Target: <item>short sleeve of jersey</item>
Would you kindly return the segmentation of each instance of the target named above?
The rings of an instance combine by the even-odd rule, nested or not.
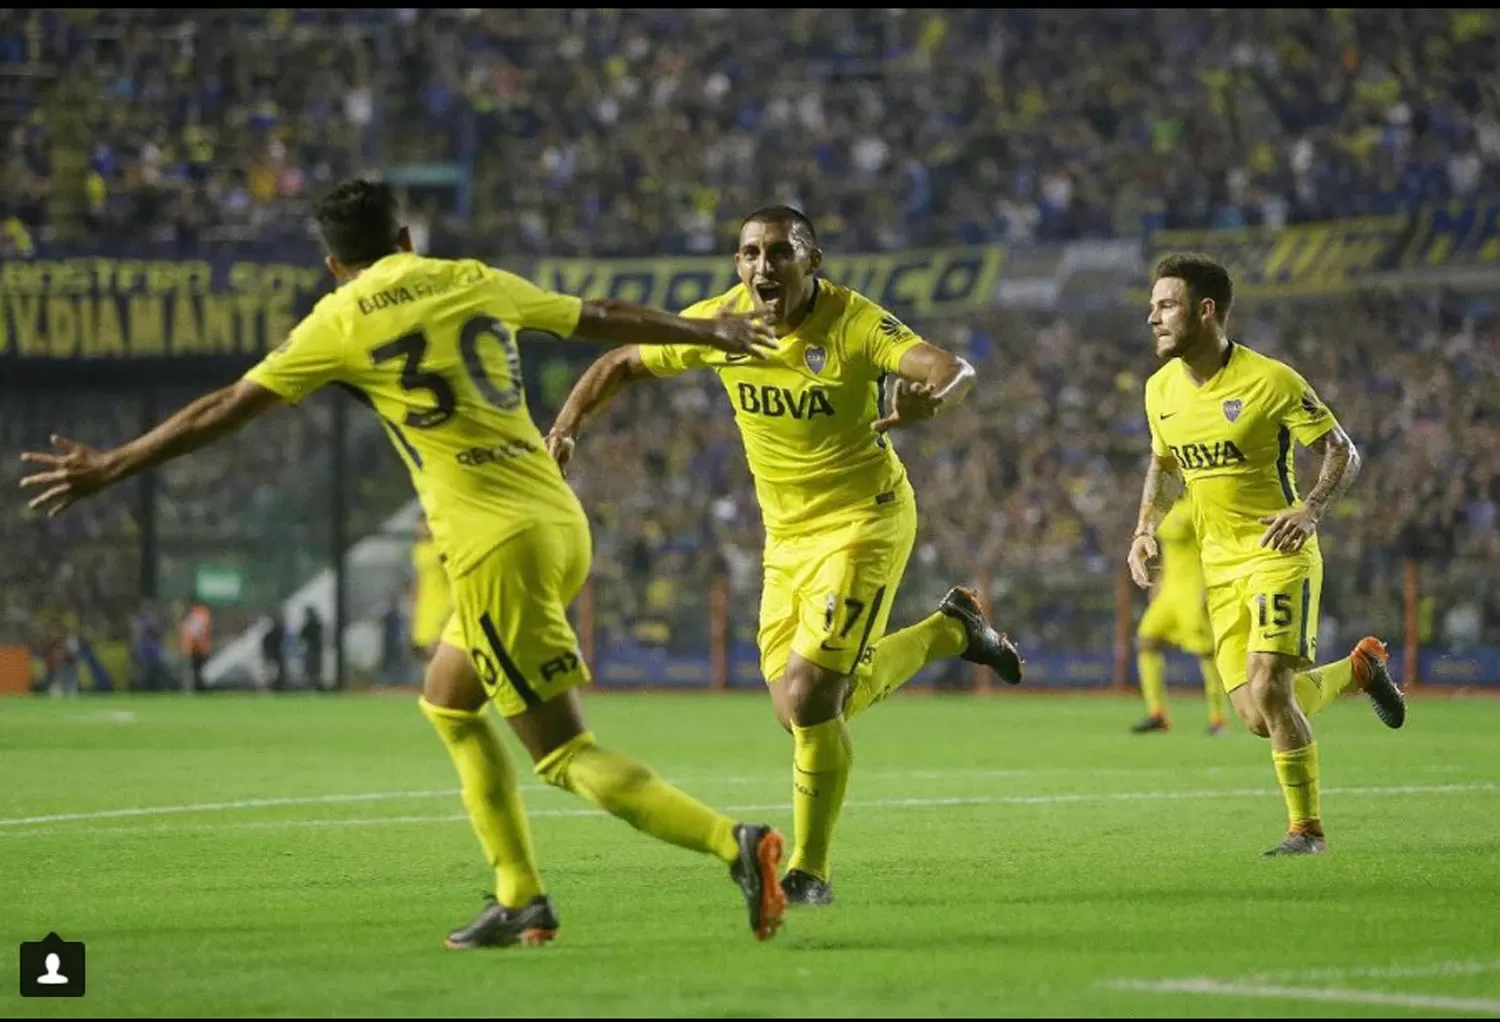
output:
[[[1170,450],[1161,437],[1158,430],[1157,409],[1159,402],[1159,394],[1154,379],[1148,381],[1145,394],[1145,412],[1151,439],[1151,446],[1152,454],[1160,459],[1170,456]]]
[[[705,348],[697,345],[640,345],[639,349],[643,364],[655,377],[671,377],[686,371],[702,367]],[[710,318],[716,315],[718,310],[723,304],[723,298],[697,302],[683,310],[679,315],[685,318]]]
[[[866,300],[856,302],[851,308],[845,334],[846,351],[863,350],[872,364],[884,372],[899,373],[902,357],[923,340],[898,318],[875,303]]]
[[[564,339],[571,337],[577,329],[583,303],[581,298],[547,290],[513,273],[489,266],[490,278],[517,307],[520,323],[524,329],[546,332]]]
[[[1323,403],[1314,390],[1300,374],[1289,367],[1282,367],[1282,371],[1277,374],[1276,389],[1283,410],[1280,417],[1281,424],[1287,428],[1295,439],[1306,448],[1338,425],[1330,409]]]
[[[338,376],[344,368],[344,331],[337,318],[321,303],[293,329],[285,341],[245,374],[244,378],[268,389],[289,403],[295,404]]]

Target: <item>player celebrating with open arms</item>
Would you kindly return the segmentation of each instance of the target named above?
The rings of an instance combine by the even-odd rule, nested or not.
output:
[[[1152,445],[1136,531],[1127,559],[1134,581],[1144,589],[1150,585],[1149,563],[1157,556],[1156,530],[1185,480],[1199,542],[1217,665],[1234,709],[1251,733],[1271,739],[1275,769],[1289,813],[1289,834],[1269,855],[1317,853],[1327,849],[1319,800],[1318,748],[1308,716],[1330,705],[1352,682],[1367,694],[1383,724],[1398,729],[1405,722],[1405,699],[1388,673],[1386,649],[1377,637],[1362,638],[1348,658],[1314,669],[1323,566],[1315,527],[1327,507],[1356,477],[1361,461],[1356,447],[1306,381],[1290,366],[1231,341],[1225,331],[1234,288],[1227,269],[1205,255],[1169,255],[1155,268],[1148,321],[1155,337],[1157,355],[1167,363],[1146,382],[1145,405]],[[1295,439],[1323,458],[1318,480],[1304,501],[1297,496],[1291,445]]]
[[[735,822],[667,783],[642,763],[599,745],[584,721],[578,689],[591,679],[565,611],[587,578],[592,548],[587,516],[547,450],[525,404],[517,336],[524,328],[606,344],[645,341],[711,348],[753,362],[774,346],[774,335],[757,315],[694,321],[630,303],[582,300],[544,290],[519,277],[472,259],[432,259],[414,253],[390,186],[355,179],[316,203],[315,214],[339,288],[321,301],[280,346],[238,382],[200,398],[142,437],[104,453],[58,437],[58,453],[26,453],[23,459],[41,467],[21,484],[41,491],[30,503],[55,515],[82,498],[217,440],[279,404],[299,402],[325,384],[343,385],[378,414],[413,479],[450,582],[454,607],[428,668],[419,707],[443,741],[461,778],[463,803],[495,876],[495,896],[473,921],[447,935],[449,948],[542,943],[554,938],[559,922],[539,873],[514,765],[484,711],[492,700],[533,759],[535,774],[663,841],[716,857],[727,865],[748,906],[750,927],[761,940],[775,934],[786,904],[777,879],[783,839],[769,826]]]
[[[719,375],[733,405],[767,531],[758,643],[776,717],[794,738],[794,850],[782,886],[792,904],[826,904],[832,900],[829,856],[852,765],[853,749],[846,721],[884,698],[934,660],[956,656],[987,665],[1009,684],[1021,681],[1021,661],[1014,647],[987,623],[976,591],[955,586],[930,617],[881,641],[916,534],[916,501],[904,467],[886,435],[888,430],[929,419],[962,401],[975,376],[967,362],[926,342],[874,302],[816,277],[822,258],[811,221],[790,207],[769,207],[751,214],[742,225],[735,259],[740,285],[683,311],[690,318],[761,311],[770,318],[780,343],[764,361],[687,346],[621,348],[597,360],[576,384],[547,438],[554,455],[566,466],[580,428],[622,385],[705,367]],[[886,408],[886,376],[897,377]]]

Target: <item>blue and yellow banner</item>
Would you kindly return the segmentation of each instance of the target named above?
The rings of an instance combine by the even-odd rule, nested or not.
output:
[[[1447,268],[1500,267],[1500,200],[1475,204],[1456,203],[1423,209],[1414,219],[1413,227],[1402,248],[1396,269],[1409,271]]]
[[[1256,228],[1156,232],[1148,238],[1143,292],[1158,260],[1169,252],[1202,252],[1220,260],[1231,273],[1238,293],[1253,295],[1289,295],[1331,293],[1347,290],[1365,278],[1391,269],[1410,221],[1403,215],[1296,225],[1280,229]]]
[[[1376,282],[1419,273],[1500,268],[1500,201],[1461,202],[1423,207],[1406,214],[1294,225],[1277,230],[1258,228],[1206,231],[1166,231],[1154,233],[1146,242],[1145,281],[1126,289],[1132,299],[1144,296],[1150,272],[1159,258],[1170,252],[1202,251],[1221,259],[1230,270],[1241,294],[1268,296],[1335,294]]]
[[[821,275],[833,282],[847,286],[900,315],[914,317],[971,310],[993,305],[1006,254],[1004,246],[982,246],[902,253],[844,256],[826,255]],[[642,303],[676,311],[732,288],[738,281],[732,256],[606,260],[570,259],[541,260],[530,276],[539,286],[588,298],[611,298]]]
[[[93,255],[0,261],[0,361],[24,361],[60,366],[98,366],[141,359],[182,361],[214,359],[249,363],[277,345],[333,282],[311,251],[303,263],[253,260],[124,259]],[[1152,266],[1168,251],[1205,251],[1228,264],[1241,294],[1268,296],[1334,294],[1397,276],[1500,268],[1500,200],[1432,206],[1407,214],[1298,225],[1287,228],[1156,232],[1138,247],[1124,242],[1125,260],[1112,257],[1106,269],[1125,301],[1144,301]],[[823,276],[851,287],[907,319],[961,313],[1004,304],[1006,287],[1032,286],[1050,305],[1073,268],[1100,269],[1081,257],[1089,243],[1017,248],[995,245],[880,254],[826,255]],[[591,297],[611,297],[677,310],[731,288],[737,281],[732,255],[613,260],[545,259],[519,265],[496,261],[549,289]]]

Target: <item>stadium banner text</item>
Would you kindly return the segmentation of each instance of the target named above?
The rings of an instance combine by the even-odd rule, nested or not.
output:
[[[1237,290],[1247,295],[1288,296],[1341,293],[1380,279],[1398,278],[1418,271],[1500,268],[1500,201],[1430,205],[1406,214],[1293,225],[1278,230],[1259,228],[1154,232],[1146,241],[1146,274],[1168,252],[1202,251],[1222,260],[1235,277]],[[1147,292],[1144,283],[1127,288],[1127,298],[1143,301]]]
[[[842,256],[826,254],[821,275],[832,282],[849,287],[902,316],[925,316],[993,306],[1007,251],[1004,246],[981,246],[901,253]],[[589,298],[613,298],[678,310],[724,292],[739,283],[732,257],[717,256],[606,260],[572,259],[543,259],[536,264],[530,278],[541,287]]]
[[[0,266],[0,359],[72,362],[151,359],[256,358],[277,345],[333,282],[324,267],[253,261],[148,260],[79,257],[50,260],[4,261]]]

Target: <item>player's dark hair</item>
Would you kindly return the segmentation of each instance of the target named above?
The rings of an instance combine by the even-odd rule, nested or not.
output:
[[[398,250],[398,203],[394,192],[388,183],[354,179],[342,183],[315,204],[314,215],[327,249],[341,263],[350,268],[365,267]]]
[[[807,233],[806,242],[809,247],[815,247],[817,243],[816,231],[812,222],[806,215],[792,207],[783,205],[774,205],[760,208],[749,215],[742,221],[741,230],[751,222],[783,224],[788,226],[794,235],[799,228]]]
[[[1226,323],[1233,303],[1234,291],[1232,280],[1227,269],[1213,257],[1200,253],[1174,253],[1163,257],[1156,266],[1152,283],[1165,278],[1176,278],[1185,281],[1194,308],[1205,297],[1215,302],[1215,318],[1221,327]]]

